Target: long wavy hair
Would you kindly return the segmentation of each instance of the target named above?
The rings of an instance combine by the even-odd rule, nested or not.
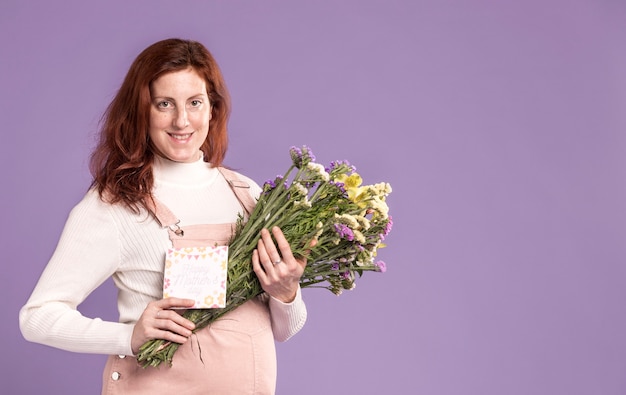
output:
[[[96,188],[101,198],[112,204],[121,203],[137,213],[141,206],[148,208],[147,201],[152,198],[154,153],[149,138],[149,125],[151,100],[150,89],[151,83],[164,74],[191,68],[205,79],[212,113],[208,136],[200,148],[204,155],[204,160],[215,166],[221,165],[226,153],[228,140],[227,133],[227,124],[230,113],[230,98],[222,75],[217,63],[209,51],[199,42],[173,38],[154,43],[141,52],[132,64],[119,90],[105,112],[101,121],[99,141],[91,156],[90,169],[93,177],[92,188]]]

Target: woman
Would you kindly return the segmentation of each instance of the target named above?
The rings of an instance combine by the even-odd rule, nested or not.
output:
[[[133,62],[120,89],[105,113],[99,142],[91,157],[92,186],[80,203],[72,210],[55,251],[28,301],[20,313],[20,326],[25,339],[71,351],[110,354],[103,376],[103,394],[157,394],[175,390],[179,394],[269,394],[275,391],[276,371],[275,340],[284,342],[300,330],[306,319],[306,309],[298,283],[307,262],[295,259],[280,229],[263,230],[251,260],[265,294],[246,303],[208,327],[193,333],[194,325],[174,310],[192,307],[194,300],[162,297],[165,250],[173,247],[226,245],[238,215],[250,213],[261,188],[248,178],[221,166],[226,152],[229,97],[220,71],[210,52],[198,42],[168,38],[149,46]],[[119,322],[108,322],[83,316],[75,309],[88,295],[111,275],[118,289]],[[142,344],[151,339],[163,339],[182,344],[175,354],[172,367],[140,368],[134,358]]]

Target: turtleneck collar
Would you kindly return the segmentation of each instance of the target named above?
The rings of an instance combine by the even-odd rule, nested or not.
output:
[[[202,152],[200,158],[194,162],[176,162],[160,156],[155,155],[153,170],[154,178],[156,182],[161,183],[194,186],[210,183],[217,174],[217,170],[208,163],[204,162]]]

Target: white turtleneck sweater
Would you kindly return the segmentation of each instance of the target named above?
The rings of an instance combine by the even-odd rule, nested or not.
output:
[[[21,309],[19,317],[22,334],[28,340],[75,352],[132,355],[131,338],[134,326],[148,303],[162,298],[163,269],[165,252],[172,245],[167,233],[145,210],[136,215],[121,205],[113,205],[103,202],[96,191],[90,190],[71,211],[56,249],[26,305]],[[202,159],[192,163],[179,163],[156,157],[153,171],[155,180],[154,195],[179,218],[181,227],[196,224],[213,224],[235,222],[242,208],[223,176]],[[295,300],[287,304],[269,297],[269,305],[274,336],[277,341],[285,341],[300,330],[306,319],[306,308],[299,289]],[[83,316],[76,308],[91,293],[111,275],[118,289],[119,322],[111,322]],[[250,185],[250,193],[256,198],[262,189],[248,177],[237,175]]]

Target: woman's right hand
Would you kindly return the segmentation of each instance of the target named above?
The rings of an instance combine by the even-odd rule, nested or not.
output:
[[[195,327],[193,322],[183,317],[176,311],[172,308],[183,309],[190,308],[195,304],[194,300],[177,298],[166,298],[149,303],[135,325],[131,340],[131,349],[136,356],[141,346],[146,342],[153,339],[161,339],[181,344],[186,342]]]

